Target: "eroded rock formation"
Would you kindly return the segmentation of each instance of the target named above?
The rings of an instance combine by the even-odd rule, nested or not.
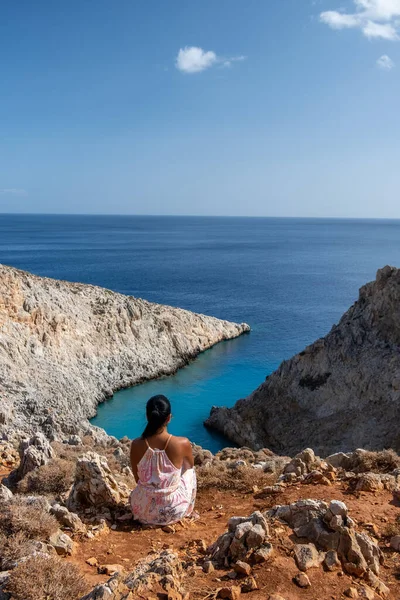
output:
[[[246,399],[239,400],[233,408],[213,408],[206,424],[220,431],[237,444],[249,446],[254,449],[268,447],[278,453],[293,454],[310,445],[323,457],[332,452],[352,450],[358,447],[373,449],[389,448],[400,449],[400,432],[397,425],[400,419],[400,269],[386,267],[378,271],[376,280],[361,287],[358,300],[324,338],[320,339],[280,366],[265,382]]]
[[[245,324],[236,324],[116,293],[98,287],[43,278],[0,264],[0,431],[13,435],[17,431],[31,434],[41,429],[50,439],[61,431],[68,434],[84,433],[88,426],[87,418],[95,415],[97,404],[120,388],[131,386],[145,380],[172,373],[186,364],[198,354],[220,341],[236,337],[250,328]]]

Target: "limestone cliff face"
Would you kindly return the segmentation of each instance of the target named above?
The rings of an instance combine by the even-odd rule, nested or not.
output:
[[[206,424],[222,432],[239,445],[247,445],[254,449],[267,447],[278,453],[293,454],[308,446],[314,447],[320,455],[357,448],[378,449],[390,447],[400,451],[400,269],[385,267],[377,273],[377,279],[361,288],[358,301],[347,311],[326,337],[318,340],[290,360],[286,361],[256,390],[246,399],[239,400],[233,408],[213,408]]]
[[[81,432],[88,426],[87,419],[95,414],[97,405],[114,391],[159,376],[172,373],[203,351],[220,341],[236,337],[250,329],[246,324],[236,324],[116,293],[97,287],[42,278],[0,264],[0,433],[20,430],[27,433],[40,429],[51,436],[58,431],[69,433]]]

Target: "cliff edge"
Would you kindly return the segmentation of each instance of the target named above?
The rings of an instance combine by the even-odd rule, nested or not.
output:
[[[289,360],[285,361],[249,397],[238,401],[232,409],[214,407],[205,425],[220,431],[235,443],[256,449],[266,447],[277,453],[293,454],[310,445],[321,455],[362,447],[369,449],[393,448],[400,451],[400,307],[400,270],[387,266],[377,272],[376,281],[367,284],[360,289],[358,300],[324,338],[320,339]]]
[[[13,437],[16,433],[32,433],[41,430],[52,439],[59,432],[73,434],[82,432],[88,428],[87,418],[94,416],[98,404],[115,391],[158,376],[171,374],[202,352],[218,342],[236,337],[249,330],[249,325],[232,323],[180,309],[156,304],[93,286],[43,278],[0,264],[0,431]]]

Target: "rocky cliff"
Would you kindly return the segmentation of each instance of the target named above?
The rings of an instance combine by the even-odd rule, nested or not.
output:
[[[0,433],[35,432],[39,429],[51,437],[60,432],[73,434],[84,431],[88,426],[87,418],[95,414],[97,405],[116,390],[159,376],[173,373],[200,353],[220,341],[236,337],[250,329],[246,324],[236,324],[116,293],[97,287],[42,278],[0,264]]]
[[[292,454],[307,446],[312,446],[322,455],[361,447],[371,449],[389,448],[400,450],[400,270],[388,266],[378,271],[376,280],[361,287],[358,300],[324,338],[318,340],[290,360],[286,361],[257,389],[247,398],[239,400],[233,408],[213,408],[206,424],[220,431],[237,444],[258,448],[267,447],[278,453]]]

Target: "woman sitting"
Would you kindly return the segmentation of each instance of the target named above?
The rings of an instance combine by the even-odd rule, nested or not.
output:
[[[146,413],[148,423],[141,437],[132,441],[131,448],[131,460],[132,470],[138,486],[131,493],[130,502],[134,518],[144,524],[149,525],[164,525],[174,523],[192,514],[196,495],[196,476],[194,468],[194,460],[191,445],[187,438],[173,436],[168,433],[167,427],[172,419],[170,401],[163,395],[158,395],[153,397],[147,402]]]

